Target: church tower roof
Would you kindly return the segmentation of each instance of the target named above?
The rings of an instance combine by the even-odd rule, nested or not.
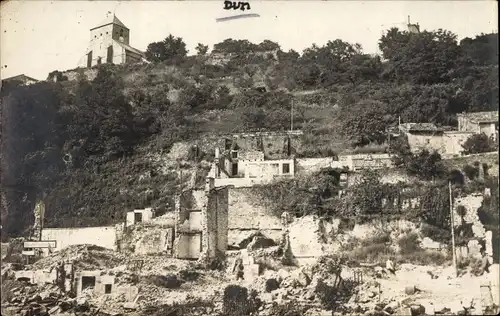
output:
[[[107,25],[111,24],[115,24],[124,28],[128,30],[128,28],[113,14],[109,14],[106,18],[106,19],[102,21],[99,25],[90,29],[91,30]]]

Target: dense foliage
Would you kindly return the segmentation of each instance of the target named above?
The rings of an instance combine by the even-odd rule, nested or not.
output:
[[[24,87],[11,83],[2,87],[2,199],[8,207],[2,207],[2,225],[8,229],[3,236],[23,234],[32,222],[32,209],[37,199],[45,199],[47,206],[46,222],[56,226],[108,224],[123,218],[125,211],[133,207],[166,206],[179,181],[177,174],[160,172],[161,167],[144,158],[146,153],[167,153],[175,141],[194,139],[202,132],[230,132],[258,129],[288,129],[293,106],[293,126],[308,131],[303,148],[308,154],[329,155],[338,151],[338,144],[348,141],[355,146],[380,144],[386,141],[386,129],[399,121],[430,122],[440,125],[456,125],[455,114],[464,111],[481,111],[498,109],[498,87],[497,34],[484,34],[458,42],[455,35],[443,30],[413,34],[392,28],[378,41],[383,56],[374,56],[364,53],[360,45],[335,39],[322,46],[313,45],[302,52],[282,51],[278,44],[268,40],[255,44],[245,40],[228,39],[214,46],[210,55],[206,45],[198,44],[196,56],[188,56],[185,41],[172,35],[149,45],[146,54],[152,63],[148,65],[100,66],[97,77],[91,81],[68,82],[60,71],[52,72],[49,77],[58,79],[58,83],[46,82]],[[332,210],[337,190],[337,175],[328,172],[317,176],[326,186],[291,182],[283,183],[283,193],[291,186],[309,188],[287,201],[290,210],[306,214],[314,208]],[[440,173],[440,158],[431,152],[417,156],[405,156],[402,163],[409,172],[427,179]],[[147,181],[138,179],[144,172],[150,176]],[[315,90],[311,95],[303,90]]]
[[[476,134],[469,137],[463,145],[465,155],[466,154],[472,154],[488,152],[497,151],[498,149],[498,141],[494,139],[487,136],[487,135],[483,133],[481,134]]]

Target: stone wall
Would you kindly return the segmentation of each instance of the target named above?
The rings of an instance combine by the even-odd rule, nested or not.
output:
[[[225,253],[228,247],[228,188],[223,188],[213,189],[210,190],[206,209],[206,218],[203,224],[203,235],[206,236],[203,248],[207,250],[207,254],[209,257],[213,257],[221,253]]]
[[[392,159],[391,155],[387,154],[355,154],[351,155],[340,155],[338,164],[339,168],[346,167],[353,171],[361,170],[366,169],[379,169],[388,168],[393,166]]]
[[[148,255],[149,254],[161,254],[167,256],[172,256],[173,252],[174,227],[173,224],[169,225],[151,224],[146,225],[144,224],[139,224],[132,227],[127,228],[127,232],[123,236],[120,241],[120,250],[125,252],[129,251],[138,254]]]
[[[344,164],[337,160],[332,157],[327,157],[325,158],[300,158],[296,159],[295,174],[299,175],[300,174],[308,174],[312,173],[317,172],[324,168],[342,168]]]
[[[95,285],[93,291],[94,294],[102,295],[105,294],[112,294],[110,293],[106,293],[105,288],[106,290],[106,285],[111,286],[111,292],[115,284],[115,277],[112,275],[108,275],[104,274],[99,269],[94,271],[79,271],[75,272],[74,287],[75,292],[78,296],[82,291],[82,278],[86,277],[95,278]]]
[[[237,243],[242,237],[247,236],[249,231],[261,231],[267,237],[279,242],[281,237],[282,227],[280,219],[274,216],[270,215],[265,202],[259,195],[257,191],[262,189],[258,188],[229,188],[228,193],[228,243],[231,244]]]
[[[67,78],[68,81],[78,81],[80,75],[87,80],[90,81],[94,80],[97,75],[98,71],[99,70],[95,67],[91,68],[79,68],[67,71],[62,72],[62,76]]]
[[[117,250],[117,231],[115,226],[106,226],[102,227],[69,228],[42,228],[42,240],[56,240],[56,248],[52,250],[58,251],[70,245],[89,244],[95,245],[114,250]]]
[[[435,150],[443,156],[448,157],[460,155],[463,150],[462,144],[473,134],[472,132],[458,131],[446,131],[442,133],[432,134],[412,134],[408,133],[407,136],[409,145],[412,151],[415,152],[425,149],[431,151]]]
[[[290,248],[295,261],[300,265],[313,262],[324,254],[324,244],[326,240],[323,239],[323,231],[322,222],[317,216],[304,216],[306,217],[296,219],[291,223],[289,224],[288,229]]]

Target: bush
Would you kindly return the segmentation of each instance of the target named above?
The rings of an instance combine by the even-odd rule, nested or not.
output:
[[[459,275],[464,273],[468,270],[472,275],[476,276],[480,276],[485,272],[482,268],[482,260],[478,258],[469,256],[464,258],[460,258],[457,263],[457,267],[459,271]]]
[[[479,174],[479,171],[477,167],[468,164],[463,167],[463,171],[467,177],[471,180],[473,180],[477,178]]]
[[[225,288],[224,292],[223,303],[223,314],[229,316],[238,316],[249,315],[254,312],[259,308],[259,303],[256,297],[256,291],[249,293],[247,288],[235,285],[230,285]]]
[[[405,255],[414,253],[421,249],[420,246],[419,238],[417,233],[412,232],[407,235],[402,236],[398,241],[398,245],[400,249],[401,254]]]
[[[406,170],[409,175],[416,176],[423,180],[429,180],[441,178],[442,176],[446,174],[446,169],[444,165],[440,154],[435,151],[431,153],[427,150],[423,150],[417,154],[413,154],[402,158],[404,166]]]
[[[437,242],[448,244],[451,242],[450,232],[451,231],[428,224],[424,223],[421,227],[420,231],[423,237],[428,237]]]
[[[462,146],[464,149],[464,154],[472,154],[488,152],[496,151],[498,148],[498,143],[494,139],[489,137],[486,134],[482,133],[480,134],[475,134],[469,137],[466,141]]]
[[[451,181],[451,183],[458,186],[462,186],[465,184],[465,180],[463,175],[461,171],[456,169],[454,169],[450,171],[449,176],[449,181]]]

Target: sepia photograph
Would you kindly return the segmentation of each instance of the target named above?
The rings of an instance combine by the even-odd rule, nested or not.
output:
[[[449,1],[337,1],[333,0],[283,1],[166,0],[148,1],[9,0],[0,2],[0,156],[1,316],[385,316],[496,315],[500,313],[500,276],[498,2],[493,0]]]

